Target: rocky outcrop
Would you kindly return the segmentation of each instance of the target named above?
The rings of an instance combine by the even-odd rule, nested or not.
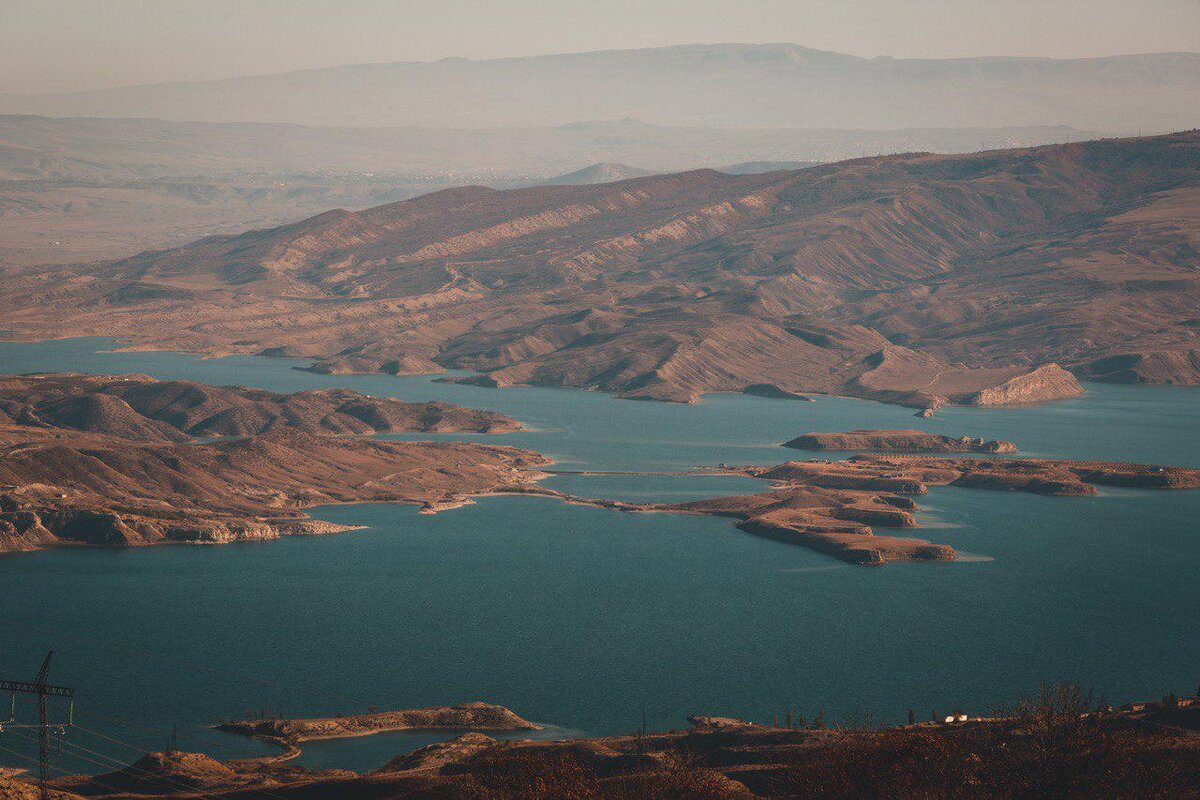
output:
[[[797,449],[823,451],[873,451],[919,453],[1013,453],[1018,450],[1013,443],[1000,440],[985,440],[979,437],[954,437],[913,430],[886,430],[859,429],[851,431],[834,433],[806,433],[785,443],[785,447]]]
[[[1096,485],[1105,485],[1167,490],[1200,488],[1200,469],[1115,462],[1099,462],[1057,459],[999,458],[944,458],[916,455],[889,455],[883,453],[856,456],[840,461],[787,462],[773,467],[732,471],[783,483],[807,486],[832,484],[878,488],[906,494],[922,494],[930,484],[1059,495],[1094,495]]]
[[[1055,364],[1047,364],[1027,373],[1013,377],[996,386],[983,389],[956,398],[957,402],[965,405],[990,406],[1028,404],[1077,397],[1083,393],[1074,375]]]
[[[465,760],[490,748],[498,741],[482,733],[468,732],[445,742],[438,742],[407,753],[403,753],[391,759],[375,772],[379,773],[426,771],[438,770],[449,765]]]

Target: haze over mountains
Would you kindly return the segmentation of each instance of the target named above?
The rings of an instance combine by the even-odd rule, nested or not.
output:
[[[202,123],[139,119],[0,116],[0,179],[101,181],[264,174],[348,174],[467,181],[490,183],[537,182],[597,164],[616,163],[647,171],[670,172],[704,167],[717,168],[749,161],[829,161],[906,151],[960,152],[1076,141],[1099,137],[1101,132],[1056,125],[1003,128],[921,128],[886,130],[677,128],[654,125],[633,119],[587,121],[554,127],[477,130],[465,129],[388,128],[376,129],[328,128],[272,123]]]
[[[661,127],[634,120],[582,122],[558,127],[483,130],[402,128],[373,129],[319,128],[273,123],[199,123],[130,119],[0,116],[0,264],[62,263],[123,256],[142,249],[172,246],[204,236],[278,225],[335,207],[364,208],[456,185],[479,184],[508,188],[553,180],[595,182],[605,175],[568,176],[591,165],[614,162],[645,172],[671,172],[700,167],[759,172],[855,156],[918,150],[953,152],[1082,140],[1098,134],[1062,126],[994,129],[915,129],[883,131],[816,129],[745,130]],[[635,175],[608,171],[607,179]]]
[[[1165,53],[1081,59],[983,57],[950,59],[865,58],[783,44],[701,44],[475,61],[456,57],[429,63],[363,64],[215,81],[156,84],[65,94],[0,96],[0,112],[62,116],[150,117],[174,120],[287,122],[307,125],[465,127],[471,128],[553,126],[584,120],[632,117],[663,125],[753,128],[776,127],[894,128],[1058,125],[1125,133],[1177,130],[1200,125],[1200,53]]]
[[[431,372],[447,367],[485,372],[487,385],[526,383],[606,389],[630,398],[691,401],[703,392],[737,390],[766,382],[790,391],[852,394],[931,409],[946,402],[998,404],[1068,397],[1080,391],[1070,373],[1101,380],[1196,383],[1200,377],[1200,134],[1191,133],[946,156],[914,154],[855,160],[792,171],[737,176],[705,170],[594,185],[544,186],[508,191],[466,186],[359,212],[331,211],[291,225],[222,237],[89,268],[33,270],[8,276],[0,302],[7,327],[34,337],[97,333],[131,338],[138,347],[309,356],[322,371]]]

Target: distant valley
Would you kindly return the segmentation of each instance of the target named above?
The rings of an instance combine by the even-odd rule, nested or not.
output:
[[[965,152],[990,147],[1010,147],[1083,140],[1098,134],[1062,126],[993,129],[831,130],[745,130],[659,127],[634,120],[583,122],[558,127],[484,130],[400,128],[377,129],[317,128],[283,124],[166,122],[161,120],[0,116],[0,266],[81,262],[176,246],[205,236],[280,225],[336,207],[360,209],[464,184],[509,188],[547,183],[592,183],[707,166],[740,174],[792,168],[851,157],[909,151]]]

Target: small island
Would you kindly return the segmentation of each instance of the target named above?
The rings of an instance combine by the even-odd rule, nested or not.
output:
[[[806,433],[783,444],[788,448],[819,451],[853,451],[919,453],[1016,453],[1018,448],[1012,442],[965,436],[955,437],[914,430],[891,430],[858,429],[845,432]]]

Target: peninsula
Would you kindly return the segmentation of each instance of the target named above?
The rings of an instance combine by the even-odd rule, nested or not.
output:
[[[927,494],[930,485],[1066,496],[1089,496],[1097,494],[1096,485],[1161,490],[1200,489],[1200,469],[1137,464],[1056,459],[982,458],[922,455],[862,454],[843,460],[790,461],[771,467],[723,467],[721,472],[770,480],[776,487],[766,492],[667,504],[643,504],[581,498],[558,494],[563,500],[632,512],[704,514],[738,519],[737,528],[761,536],[804,546],[853,564],[876,565],[899,561],[952,561],[958,556],[952,547],[913,537],[877,535],[873,528],[910,529],[919,527],[913,496]],[[840,441],[856,440],[861,432],[829,435]]]
[[[257,719],[229,722],[216,725],[216,729],[289,746],[306,741],[358,737],[380,733],[414,729],[437,730],[505,731],[540,730],[541,726],[524,719],[505,707],[479,702],[473,702],[450,706],[433,707],[324,718],[294,719]]]
[[[381,501],[417,504],[430,511],[467,502],[472,495],[533,490],[549,460],[528,450],[475,443],[387,441],[328,433],[382,430],[516,430],[519,423],[501,415],[440,404],[409,404],[338,390],[282,395],[237,387],[211,387],[185,382],[159,382],[145,376],[100,377],[57,375],[16,377],[0,381],[0,552],[30,550],[55,545],[131,546],[178,542],[212,544],[341,531],[348,528],[307,518],[302,509],[318,504]],[[236,434],[210,442],[195,438],[200,435]]]
[[[407,404],[337,389],[282,395],[239,387],[215,387],[134,376],[29,375],[0,380],[0,552],[32,550],[55,545],[135,546],[168,543],[214,544],[345,531],[347,527],[310,519],[302,509],[328,503],[385,502],[417,504],[428,514],[460,506],[474,496],[503,493],[531,494],[620,511],[699,514],[734,518],[742,531],[809,547],[853,564],[875,565],[898,561],[948,561],[956,559],[954,548],[913,537],[877,534],[874,529],[918,528],[916,496],[937,485],[1063,495],[1091,495],[1098,484],[1161,489],[1200,488],[1200,470],[1144,465],[1042,459],[956,457],[875,453],[837,461],[791,461],[772,467],[722,468],[721,472],[758,477],[776,484],[771,491],[678,503],[634,503],[575,496],[538,485],[551,460],[533,451],[478,443],[390,441],[329,433],[380,430],[514,430],[519,423],[501,415],[440,404]],[[853,431],[816,435],[816,442],[942,447],[979,447],[1002,452],[1006,444],[901,431]],[[210,441],[197,435],[235,434]]]

